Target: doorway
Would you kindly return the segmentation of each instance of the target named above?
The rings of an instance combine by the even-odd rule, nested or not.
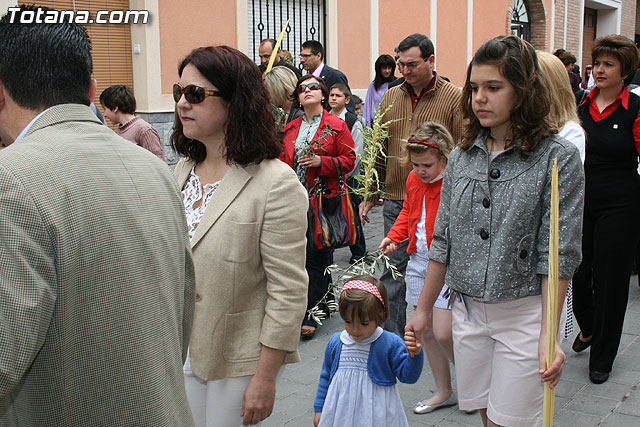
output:
[[[581,69],[583,76],[581,76],[584,80],[584,72],[586,69],[586,65],[592,64],[591,54],[596,37],[597,25],[597,12],[595,9],[585,8],[584,15],[583,38],[582,60]]]

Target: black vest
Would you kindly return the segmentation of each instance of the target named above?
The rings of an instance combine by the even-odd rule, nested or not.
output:
[[[638,174],[638,153],[636,149],[633,134],[633,126],[640,109],[640,97],[630,92],[629,97],[628,110],[620,104],[609,116],[596,123],[589,112],[589,103],[594,101],[585,102],[578,110],[582,125],[586,133],[585,184],[585,197],[587,201],[599,203],[614,204],[629,202],[637,203],[640,199],[640,178]]]
[[[353,113],[349,111],[347,111],[345,115],[345,121],[347,124],[350,131],[351,133],[353,128],[353,127],[357,119],[357,116]]]

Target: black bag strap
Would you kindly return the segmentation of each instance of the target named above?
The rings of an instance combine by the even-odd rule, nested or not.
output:
[[[338,174],[338,180],[339,186],[344,192],[345,188],[345,179],[342,167],[341,160],[338,158],[331,156],[326,156],[331,159],[332,163]],[[322,177],[319,187],[320,192],[324,194],[328,187],[327,184],[327,177]],[[339,163],[336,165],[336,161]]]
[[[330,158],[338,174],[338,180],[340,188],[344,190],[345,179],[344,176],[341,161],[339,158],[334,157],[330,156]],[[336,165],[336,160],[338,163],[338,165]]]

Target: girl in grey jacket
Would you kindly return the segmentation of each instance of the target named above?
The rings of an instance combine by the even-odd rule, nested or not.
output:
[[[579,153],[573,144],[556,135],[548,120],[551,94],[543,82],[533,47],[518,37],[501,36],[487,42],[477,51],[468,69],[463,94],[463,109],[468,122],[462,142],[451,153],[441,192],[441,199],[431,248],[429,269],[415,315],[406,327],[419,337],[431,315],[433,304],[445,281],[453,291],[450,303],[453,307],[453,335],[460,410],[481,410],[485,424],[489,420],[496,425],[523,426],[540,425],[542,420],[543,382],[550,381],[554,387],[559,380],[566,357],[557,341],[555,360],[546,362],[546,292],[548,268],[549,223],[553,159],[558,158],[560,219],[559,264],[560,284],[558,314],[560,318],[568,282],[580,263],[581,226],[584,192],[584,175]]]

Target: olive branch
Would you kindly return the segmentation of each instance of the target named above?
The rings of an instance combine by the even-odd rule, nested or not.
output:
[[[368,275],[375,276],[380,267],[385,266],[390,272],[393,278],[396,279],[403,276],[391,262],[387,256],[383,254],[382,249],[371,253],[367,252],[364,256],[352,264],[345,268],[341,267],[336,264],[329,265],[325,270],[325,274],[340,273],[335,281],[329,284],[328,290],[317,304],[306,312],[309,319],[313,319],[317,324],[322,325],[322,321],[326,318],[325,312],[319,307],[324,306],[328,307],[329,315],[339,310],[337,300],[344,284],[356,276],[363,275]]]
[[[367,201],[382,190],[379,180],[379,176],[376,167],[379,158],[387,159],[385,142],[389,137],[389,126],[393,123],[404,119],[402,118],[394,119],[382,123],[383,118],[396,102],[394,101],[381,112],[382,101],[376,110],[371,126],[366,126],[363,131],[364,141],[364,148],[361,157],[362,173],[353,177],[359,184],[356,188],[352,188],[353,193],[359,196],[363,201]]]
[[[309,155],[314,154],[314,150],[318,150],[322,149],[327,154],[327,150],[323,147],[322,141],[323,141],[331,137],[334,132],[333,128],[329,125],[325,123],[320,130],[320,133],[317,138],[315,138],[309,142],[305,141],[301,147],[297,151],[298,156]]]

